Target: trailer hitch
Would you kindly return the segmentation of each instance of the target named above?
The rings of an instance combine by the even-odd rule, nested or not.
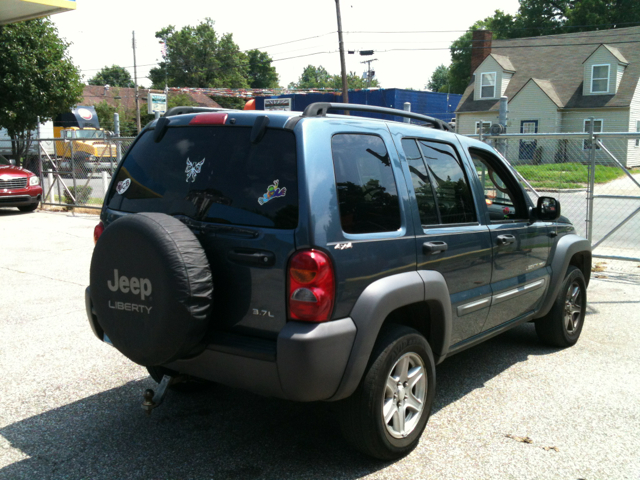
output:
[[[143,394],[144,400],[141,407],[146,410],[148,416],[151,414],[152,410],[158,407],[162,404],[164,398],[168,387],[177,383],[184,381],[184,377],[180,375],[174,376],[164,375],[158,387],[157,393],[151,389],[147,389]]]

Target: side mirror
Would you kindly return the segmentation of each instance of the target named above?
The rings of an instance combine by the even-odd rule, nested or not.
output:
[[[561,207],[560,202],[556,199],[552,197],[539,197],[537,202],[537,206],[532,212],[533,216],[532,220],[549,221],[553,221],[559,218],[561,214]]]

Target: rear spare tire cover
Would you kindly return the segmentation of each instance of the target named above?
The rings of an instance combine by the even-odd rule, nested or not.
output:
[[[204,336],[212,305],[213,285],[211,271],[204,250],[191,230],[176,218],[160,213],[141,213],[127,215],[115,221],[106,228],[97,243],[91,260],[90,277],[90,296],[100,325],[115,347],[134,362],[146,366],[160,365],[194,353]]]

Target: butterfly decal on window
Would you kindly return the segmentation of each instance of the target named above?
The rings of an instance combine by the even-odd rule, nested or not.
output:
[[[191,162],[188,157],[186,161],[186,168],[185,172],[187,173],[186,182],[189,182],[190,178],[192,182],[194,182],[198,173],[200,173],[202,165],[205,161],[205,157],[201,161],[197,163]]]

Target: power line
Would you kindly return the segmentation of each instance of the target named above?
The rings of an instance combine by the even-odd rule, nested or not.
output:
[[[272,47],[277,46],[293,43],[304,41],[311,39],[318,38],[337,33],[336,31],[332,31],[327,33],[310,37],[294,40],[289,41],[276,44],[259,47],[258,47],[251,49],[243,50],[243,52],[245,52],[249,50],[253,50]]]
[[[343,32],[346,34],[405,34],[428,33],[462,33],[471,32],[474,30],[468,29],[464,30],[432,30],[410,31],[351,31]],[[612,26],[631,25],[640,26],[640,22],[636,21],[637,22],[624,22],[614,23],[596,24],[574,25],[564,25],[558,27],[560,28],[583,28],[607,26]],[[539,30],[548,28],[548,26],[533,26],[529,27],[521,27],[513,30]]]
[[[594,43],[574,43],[570,44],[566,43],[562,43],[538,45],[512,45],[500,46],[492,45],[490,50],[499,49],[524,48],[562,47],[569,46],[586,46],[601,45],[603,42],[596,42]],[[450,50],[449,46],[445,48],[440,47],[438,48],[401,48],[382,50],[376,50],[376,53],[382,53],[398,51],[425,51],[446,50]],[[607,42],[606,45],[623,44],[640,43],[640,39],[636,41]],[[470,49],[480,49],[485,47],[477,46],[479,47],[467,47]],[[514,40],[521,40],[519,39],[511,39]]]
[[[323,54],[330,54],[338,52],[336,51],[338,50],[334,50],[332,51],[322,52],[318,52],[302,55],[277,59],[273,59],[272,62],[274,62],[292,59],[318,55]]]

